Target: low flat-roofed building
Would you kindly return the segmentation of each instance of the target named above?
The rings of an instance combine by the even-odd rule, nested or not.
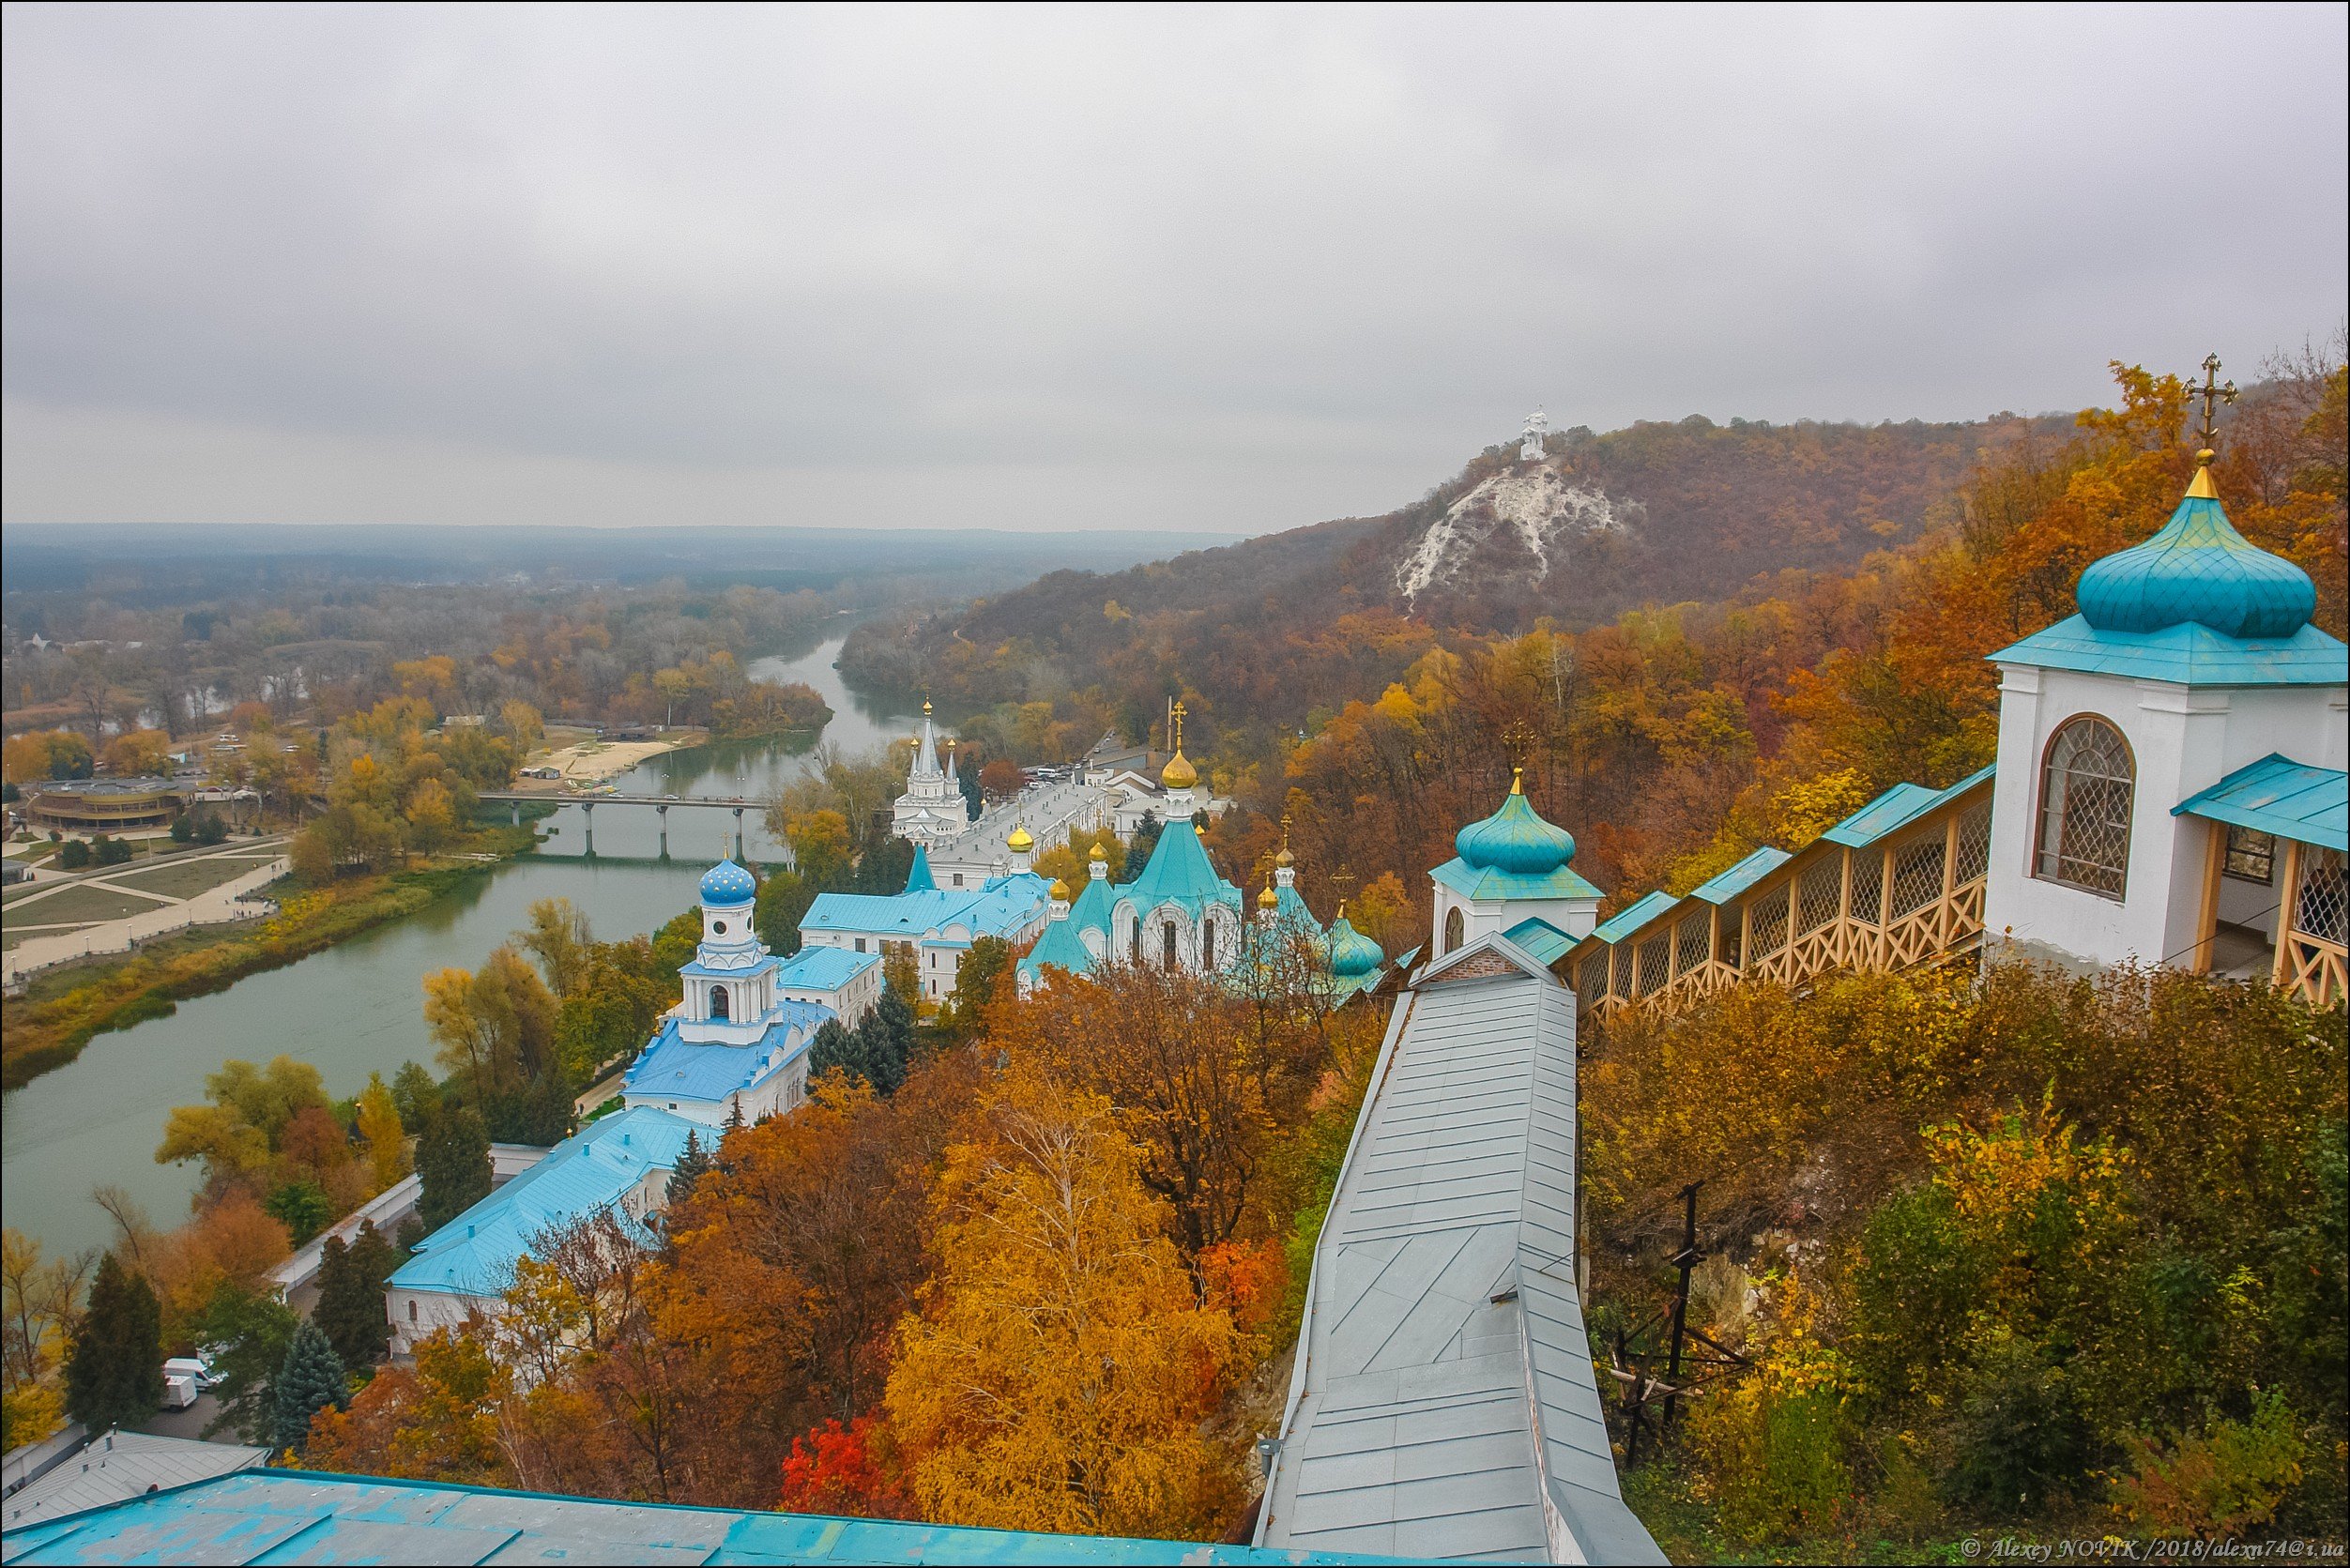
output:
[[[37,827],[51,827],[71,831],[110,832],[125,829],[168,825],[182,811],[184,802],[170,780],[154,777],[53,781],[29,787],[25,800],[25,820]]]

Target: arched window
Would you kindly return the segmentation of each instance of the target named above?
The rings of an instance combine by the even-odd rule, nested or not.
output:
[[[2052,738],[2042,775],[2035,873],[2041,878],[2079,887],[2118,900],[2125,896],[2134,789],[2134,764],[2125,738],[2109,722],[2085,714],[2068,721]]]
[[[1141,962],[1142,939],[1140,934],[1140,921],[1137,916],[1131,929],[1130,937],[1130,961],[1138,967]]]
[[[1465,922],[1462,911],[1457,906],[1447,912],[1444,929],[1444,951],[1448,953],[1460,948],[1465,938]]]
[[[1203,969],[1213,970],[1214,964],[1215,929],[1213,921],[1204,921],[1201,930],[1201,963]]]
[[[1175,922],[1170,919],[1163,924],[1163,967],[1170,972],[1178,967],[1177,930]]]
[[[723,984],[712,984],[710,988],[710,1018],[714,1021],[725,1021],[730,1017],[728,987]]]

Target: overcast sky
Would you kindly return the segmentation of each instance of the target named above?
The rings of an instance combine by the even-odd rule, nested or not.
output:
[[[2102,402],[2112,358],[2183,372],[2216,348],[2237,378],[2344,319],[2349,229],[2345,8],[1263,10],[161,8],[13,5],[5,16],[5,516],[8,521],[690,523],[1262,529],[1388,510],[1417,495],[1542,403],[1558,427],[1684,417],[1948,419]]]

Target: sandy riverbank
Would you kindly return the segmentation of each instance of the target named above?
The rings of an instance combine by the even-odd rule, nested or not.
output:
[[[610,742],[588,740],[556,750],[533,754],[525,765],[530,768],[555,767],[561,771],[560,784],[572,785],[595,783],[625,773],[651,757],[702,743],[707,738],[697,730],[649,740]],[[518,781],[525,788],[535,783],[553,784],[558,782],[525,780]]]

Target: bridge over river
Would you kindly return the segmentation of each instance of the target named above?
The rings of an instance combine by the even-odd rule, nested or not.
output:
[[[522,805],[528,803],[578,807],[583,814],[586,854],[594,855],[593,811],[600,806],[650,806],[660,816],[660,859],[668,858],[667,812],[673,807],[731,810],[735,818],[734,855],[739,861],[745,854],[742,817],[747,811],[765,811],[766,801],[747,797],[611,792],[581,793],[517,791],[481,791],[478,799],[511,803],[512,822],[520,825]]]

